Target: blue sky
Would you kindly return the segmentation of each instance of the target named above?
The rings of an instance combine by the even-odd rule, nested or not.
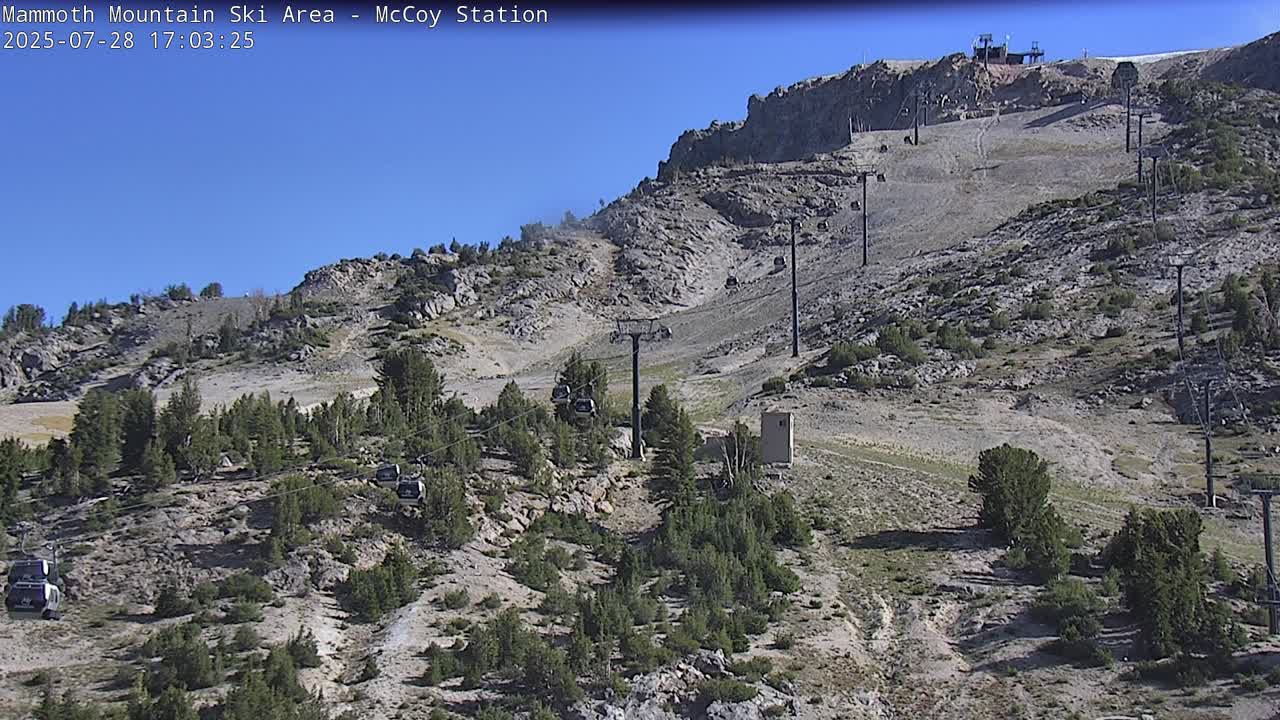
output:
[[[1066,3],[970,4],[932,9],[918,5],[796,11],[724,11],[645,17],[571,17],[553,10],[551,25],[484,28],[443,24],[434,30],[360,26],[297,29],[274,24],[255,26],[256,46],[252,51],[132,50],[0,50],[5,110],[0,116],[0,240],[5,248],[0,307],[34,301],[59,318],[71,300],[121,299],[174,282],[221,281],[229,293],[288,290],[316,265],[382,251],[404,253],[439,242],[497,240],[530,220],[556,220],[567,208],[582,216],[653,174],[680,131],[745,116],[746,96],[816,75],[840,72],[865,59],[929,58],[964,50],[979,32],[1009,33],[1016,48],[1038,39],[1050,58],[1128,54],[1232,45],[1280,30],[1280,2],[1248,0],[1231,3]],[[111,30],[99,5],[98,33]]]

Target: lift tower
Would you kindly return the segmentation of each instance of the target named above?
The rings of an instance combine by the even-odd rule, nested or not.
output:
[[[640,341],[660,341],[671,337],[670,328],[660,324],[654,319],[617,319],[617,328],[612,335],[612,342],[621,342],[630,337],[632,348],[632,386],[633,392],[632,415],[632,445],[631,458],[642,459],[639,368]]]
[[[1134,107],[1132,110],[1137,119],[1137,181],[1140,186],[1143,182],[1143,130],[1146,118],[1153,114],[1153,109],[1146,107]]]
[[[1169,152],[1166,147],[1158,145],[1148,145],[1138,153],[1140,163],[1142,157],[1149,157],[1151,161],[1151,176],[1150,180],[1151,200],[1150,204],[1152,227],[1152,232],[1156,233],[1158,199],[1160,189],[1159,185],[1158,162],[1169,157]]]
[[[1113,88],[1116,84],[1123,89],[1126,112],[1126,128],[1125,145],[1126,153],[1131,152],[1131,135],[1132,127],[1131,120],[1132,114],[1131,109],[1132,89],[1137,83],[1140,74],[1135,64],[1130,61],[1121,61],[1117,66],[1113,74]]]
[[[867,266],[868,262],[867,200],[867,187],[869,178],[873,177],[879,182],[886,182],[886,177],[878,168],[871,166],[859,166],[854,169],[853,174],[858,177],[862,187],[862,200],[860,204],[854,203],[861,210],[862,232],[862,266]]]
[[[1271,499],[1280,493],[1280,489],[1276,489],[1276,482],[1280,476],[1268,474],[1259,474],[1251,478],[1257,485],[1266,485],[1267,487],[1256,487],[1250,492],[1261,499],[1263,515],[1263,535],[1267,576],[1266,597],[1258,602],[1268,608],[1268,631],[1270,635],[1280,634],[1280,618],[1277,613],[1280,608],[1280,593],[1277,589],[1271,531]]]

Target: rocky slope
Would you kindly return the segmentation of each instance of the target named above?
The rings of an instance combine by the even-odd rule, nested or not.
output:
[[[1054,106],[1075,100],[1116,96],[1111,80],[1117,63],[1106,60],[1076,60],[1034,65],[1011,66],[982,64],[963,54],[954,54],[933,62],[878,62],[854,67],[842,74],[811,79],[749,99],[744,121],[716,122],[704,129],[687,131],[676,140],[666,161],[659,163],[658,178],[713,164],[798,160],[817,153],[827,153],[849,144],[852,133],[873,130],[912,128],[917,91],[933,98],[924,106],[924,120],[937,124],[976,116]],[[1275,91],[1280,85],[1280,36],[1279,32],[1235,49],[1186,54],[1139,67],[1141,85],[1175,78],[1199,78]]]
[[[442,251],[344,260],[310,271],[290,293],[274,297],[260,294],[238,298],[204,298],[136,297],[134,302],[103,306],[74,323],[36,333],[21,333],[0,339],[0,398],[26,404],[75,400],[91,387],[149,388],[165,394],[184,374],[195,373],[217,388],[223,375],[238,388],[255,376],[269,388],[274,374],[288,379],[290,389],[335,373],[366,384],[373,375],[368,359],[380,349],[407,342],[437,344],[442,355],[457,351],[460,338],[446,339],[428,329],[439,322],[462,326],[462,319],[519,344],[536,345],[564,316],[565,306],[594,320],[608,294],[607,276],[612,275],[610,252],[600,253],[600,238],[589,232],[562,228],[546,230],[546,238],[527,246],[514,242],[479,259]]]
[[[1094,98],[1109,91],[1110,70],[1106,62],[1069,62],[1030,66],[988,66],[957,53],[935,62],[908,63],[883,61],[855,67],[841,75],[812,79],[749,99],[745,121],[714,124],[707,129],[686,131],[673,145],[668,159],[659,165],[658,178],[716,163],[796,161],[813,154],[830,152],[849,144],[853,132],[912,128],[916,91],[932,93],[933,102],[925,105],[925,121],[935,124],[970,117],[1057,105],[1086,96]]]

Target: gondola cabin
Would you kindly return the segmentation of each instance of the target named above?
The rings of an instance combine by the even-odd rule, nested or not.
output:
[[[580,419],[594,417],[596,413],[596,406],[592,397],[581,397],[574,401],[573,407],[575,416]]]
[[[47,582],[17,582],[9,586],[5,601],[6,611],[10,619],[17,620],[58,619],[62,596],[61,590],[54,584]]]
[[[396,489],[397,497],[397,504],[402,507],[407,506],[417,506],[425,503],[425,485],[421,480],[415,479],[404,479],[399,482]]]
[[[562,405],[567,404],[570,400],[571,391],[568,385],[561,384],[556,386],[553,388],[551,398],[553,403],[557,405]]]
[[[375,472],[375,483],[380,486],[393,490],[397,488],[401,478],[400,468],[398,464],[386,464],[379,467]]]
[[[25,558],[14,562],[9,569],[8,580],[9,585],[20,582],[57,582],[57,575],[56,566],[48,560],[40,558]]]

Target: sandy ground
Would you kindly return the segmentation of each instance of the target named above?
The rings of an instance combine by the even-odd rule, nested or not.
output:
[[[17,437],[32,444],[40,444],[52,438],[64,437],[70,432],[76,404],[73,400],[64,402],[32,403],[0,406],[0,437]]]

